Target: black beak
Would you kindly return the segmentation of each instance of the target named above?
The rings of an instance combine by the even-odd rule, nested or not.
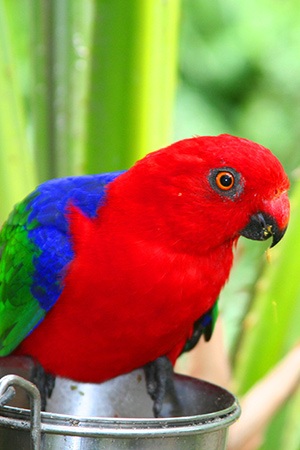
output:
[[[285,233],[286,228],[280,229],[275,219],[271,215],[264,213],[258,213],[251,216],[249,221],[245,228],[241,230],[240,235],[241,235],[249,239],[256,240],[264,241],[271,237],[273,238],[271,247],[273,247],[281,240]]]

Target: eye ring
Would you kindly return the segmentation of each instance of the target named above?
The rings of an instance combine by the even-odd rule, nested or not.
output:
[[[210,185],[212,189],[224,199],[227,198],[233,201],[237,200],[243,192],[244,188],[245,182],[241,174],[235,169],[231,167],[226,167],[222,166],[220,167],[211,169],[208,175],[208,180]]]
[[[224,191],[228,191],[233,188],[233,187],[235,184],[235,178],[233,174],[231,172],[227,171],[220,171],[216,174],[215,181],[216,185],[220,190]]]

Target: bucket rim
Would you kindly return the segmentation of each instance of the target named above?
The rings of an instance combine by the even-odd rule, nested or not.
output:
[[[216,431],[222,428],[227,428],[238,419],[241,413],[241,409],[238,402],[235,398],[233,404],[229,407],[223,410],[217,412],[190,416],[159,418],[125,418],[103,417],[90,417],[43,412],[41,414],[41,430],[42,434],[56,434],[70,436],[107,437],[123,438],[130,437],[149,437],[174,436],[180,433],[186,435],[205,433],[211,431]],[[12,428],[20,430],[30,430],[30,410],[26,409],[7,406],[0,407],[0,426]]]
[[[181,374],[174,374],[176,381],[190,388],[200,384],[203,392],[207,390],[214,393],[215,410],[200,412],[191,410],[190,414],[184,413],[180,416],[165,416],[160,418],[146,417],[105,416],[101,415],[96,416],[80,415],[48,411],[39,413],[39,429],[42,434],[52,434],[68,436],[119,438],[143,438],[175,436],[179,434],[186,435],[201,434],[216,431],[222,429],[226,430],[242,413],[237,399],[231,392],[218,385]],[[32,424],[31,417],[33,409],[22,408],[14,406],[0,406],[0,427],[26,431],[30,431]],[[179,390],[180,394],[185,398],[186,392]],[[223,396],[226,401],[219,405]],[[31,383],[21,378],[22,383]],[[71,379],[65,381],[75,383]],[[16,379],[21,377],[11,375]]]

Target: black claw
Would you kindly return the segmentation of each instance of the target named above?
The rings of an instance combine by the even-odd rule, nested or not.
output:
[[[169,359],[165,356],[157,358],[155,361],[149,363],[144,367],[146,382],[147,391],[153,401],[153,412],[155,417],[159,417],[163,404],[167,392],[171,392],[174,391],[173,373],[173,367]]]
[[[201,318],[197,320],[194,324],[193,333],[191,337],[187,340],[183,349],[181,353],[188,352],[192,350],[197,344],[205,331],[202,322],[202,316]]]
[[[184,347],[181,353],[187,352],[191,350],[195,347],[203,334],[205,341],[209,341],[213,333],[218,313],[218,306],[216,302],[212,308],[206,313],[201,316],[194,324],[193,328],[193,332],[190,338],[186,342]]]
[[[55,376],[46,372],[45,371],[42,366],[37,363],[35,366],[33,375],[31,380],[38,388],[40,392],[41,396],[41,403],[42,410],[45,410],[46,408],[47,399],[51,397],[53,389],[55,385]]]

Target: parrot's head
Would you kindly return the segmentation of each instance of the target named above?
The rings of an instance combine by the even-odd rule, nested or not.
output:
[[[248,140],[226,135],[215,137],[199,138],[198,142],[207,156],[202,163],[206,177],[206,186],[207,192],[206,196],[217,211],[217,216],[221,219],[224,229],[228,229],[229,235],[242,236],[254,240],[264,240],[272,238],[271,248],[280,241],[286,230],[288,223],[290,211],[290,206],[287,194],[289,186],[289,180],[280,162],[269,150],[260,145]]]
[[[196,247],[201,246],[202,251],[207,247],[235,242],[240,236],[261,241],[272,238],[272,246],[279,242],[286,230],[289,218],[289,202],[287,194],[289,182],[282,165],[270,150],[248,140],[228,135],[222,135],[214,137],[197,137],[180,141],[164,149],[151,153],[141,160],[127,172],[129,179],[133,178],[131,193],[135,200],[135,204],[142,202],[145,212],[144,222],[156,227],[157,231],[170,237],[172,241]]]

